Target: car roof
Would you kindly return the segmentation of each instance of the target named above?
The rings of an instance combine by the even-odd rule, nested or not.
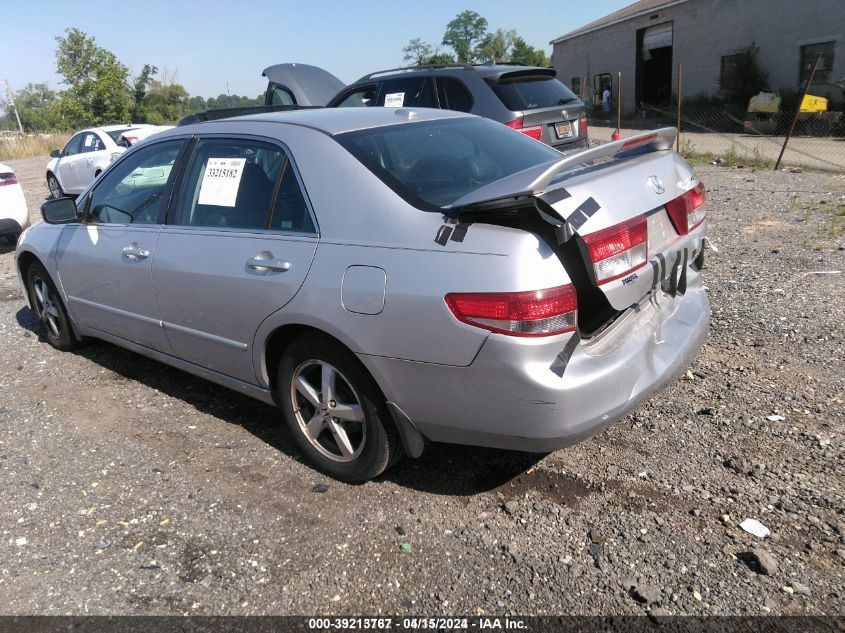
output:
[[[530,72],[534,71],[554,77],[556,73],[555,69],[517,64],[495,64],[469,65],[453,64],[451,65],[439,65],[399,68],[389,69],[368,74],[357,80],[355,84],[373,81],[396,75],[407,76],[425,76],[436,74],[449,76],[453,75],[457,76],[473,72],[477,73],[481,78],[497,78],[505,74],[516,72]]]
[[[455,111],[426,108],[349,107],[351,108],[317,108],[249,115],[192,124],[177,128],[172,133],[188,131],[210,130],[232,123],[254,122],[259,123],[280,123],[297,125],[312,128],[330,135],[403,123],[473,117],[473,115]]]

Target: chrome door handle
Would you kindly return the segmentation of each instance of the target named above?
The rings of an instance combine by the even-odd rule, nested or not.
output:
[[[122,255],[128,259],[135,261],[145,260],[151,253],[146,249],[140,248],[135,242],[122,249]]]
[[[271,259],[249,258],[246,264],[248,268],[261,272],[267,271],[272,272],[287,272],[291,267],[291,263],[289,262],[278,259]]]

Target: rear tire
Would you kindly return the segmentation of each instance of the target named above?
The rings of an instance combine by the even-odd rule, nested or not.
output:
[[[12,246],[16,246],[19,238],[20,234],[21,233],[18,232],[14,233],[8,234],[4,236],[7,242]]]
[[[300,449],[318,469],[338,479],[349,482],[364,482],[376,477],[401,457],[402,447],[383,397],[373,380],[353,354],[325,336],[307,334],[292,342],[285,351],[281,360],[278,375],[278,386],[284,419]]]
[[[51,198],[60,198],[65,195],[55,175],[51,173],[47,173],[47,184],[51,194]]]
[[[69,351],[77,347],[79,343],[75,337],[70,325],[70,320],[58,292],[47,271],[40,262],[33,262],[27,271],[27,288],[31,304],[44,328],[47,341],[55,348],[61,351]]]

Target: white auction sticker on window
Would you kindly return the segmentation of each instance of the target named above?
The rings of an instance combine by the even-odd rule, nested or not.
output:
[[[385,100],[384,107],[399,107],[403,106],[405,92],[401,92],[399,93],[390,93],[386,95]]]
[[[209,158],[204,174],[197,204],[231,207],[235,206],[240,183],[246,159],[242,158]]]

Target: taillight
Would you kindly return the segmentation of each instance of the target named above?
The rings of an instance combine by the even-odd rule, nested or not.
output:
[[[647,262],[648,252],[648,226],[646,217],[643,215],[588,235],[583,238],[587,246],[594,270],[597,283],[602,284],[619,278],[642,266]]]
[[[703,182],[699,182],[695,187],[665,204],[666,209],[679,235],[685,235],[704,221],[706,214],[703,206],[706,201],[706,195]]]
[[[536,291],[504,293],[450,293],[445,296],[445,301],[452,313],[459,321],[494,332],[515,336],[530,337],[556,335],[574,330],[576,326],[577,310],[577,295],[573,285],[568,285]]]
[[[505,123],[506,126],[521,132],[534,139],[539,141],[542,133],[542,126],[538,126],[524,127],[524,122],[523,118],[519,118]]]
[[[131,144],[134,144],[138,142],[138,138],[135,136],[126,136],[124,135],[125,140]]]
[[[584,139],[588,137],[588,122],[586,116],[580,119],[580,127],[581,135]]]
[[[0,173],[0,186],[12,185],[18,183],[18,180],[13,172],[6,172],[4,173]]]

